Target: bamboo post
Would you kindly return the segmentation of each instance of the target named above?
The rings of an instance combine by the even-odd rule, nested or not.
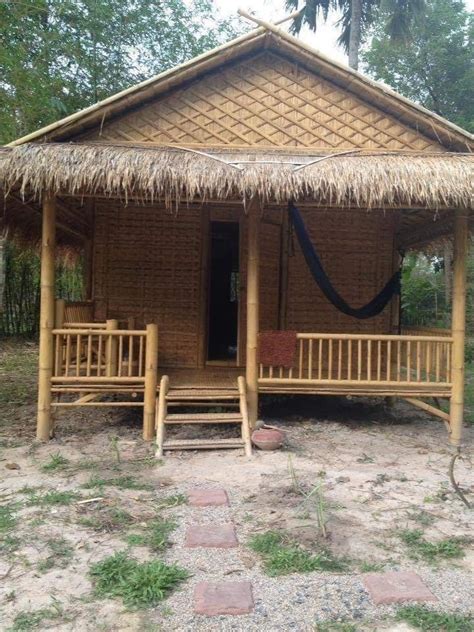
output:
[[[108,336],[106,346],[106,376],[111,377],[116,376],[118,368],[117,365],[117,341],[116,337],[112,336]],[[110,319],[106,321],[106,330],[110,331],[118,329],[118,320],[114,319]]]
[[[155,429],[155,412],[157,384],[158,360],[158,325],[149,323],[146,327],[147,331],[146,338],[145,363],[144,407],[143,428],[143,436],[144,440],[149,441],[153,440]]]
[[[167,415],[167,395],[169,387],[169,377],[165,375],[161,377],[159,396],[156,405],[156,422],[157,440],[156,438],[157,448],[156,457],[159,458],[163,457],[165,434],[165,419]]]
[[[452,385],[450,407],[450,426],[451,430],[449,440],[452,445],[461,446],[464,411],[464,369],[466,308],[466,264],[468,252],[468,218],[466,212],[458,210],[455,215],[454,234],[453,288],[452,313],[452,335],[453,341],[452,350],[451,377]]]
[[[257,354],[259,319],[259,239],[261,206],[258,198],[254,197],[251,201],[248,208],[248,249],[247,272],[247,322],[246,377],[249,422],[251,429],[256,426],[258,415],[258,362]]]
[[[55,325],[54,325],[56,329],[61,329],[64,327],[65,315],[65,299],[56,299],[55,304]],[[56,342],[55,356],[55,360],[56,374],[60,374],[62,369],[63,359],[63,336],[58,336]]]
[[[56,202],[54,197],[46,196],[43,201],[42,226],[41,269],[40,331],[39,342],[38,408],[37,425],[37,439],[44,441],[49,440],[52,428],[51,409],[51,381],[53,369],[54,354],[52,330],[54,326],[55,312],[55,234]]]

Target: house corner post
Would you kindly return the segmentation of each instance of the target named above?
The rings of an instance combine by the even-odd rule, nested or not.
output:
[[[157,388],[158,360],[158,326],[155,324],[147,324],[146,329],[145,374],[144,395],[143,439],[146,441],[153,441],[155,433],[155,419]]]
[[[461,446],[464,414],[465,344],[466,310],[466,279],[467,271],[466,266],[468,251],[468,216],[466,211],[457,210],[455,214],[454,229],[453,293],[452,304],[452,336],[453,340],[452,353],[452,384],[450,406],[450,433],[449,440],[452,445],[457,447]]]
[[[247,326],[246,359],[246,378],[249,422],[251,429],[256,426],[258,415],[258,342],[259,320],[259,260],[261,209],[261,203],[257,196],[251,200],[248,209],[248,249],[247,272]]]
[[[54,350],[53,339],[53,331],[55,319],[55,281],[56,201],[53,196],[45,195],[42,206],[42,234],[40,288],[41,290],[40,307],[39,358],[38,392],[37,439],[45,441],[50,439],[52,424],[51,403],[52,399],[51,388],[51,382],[53,371]]]

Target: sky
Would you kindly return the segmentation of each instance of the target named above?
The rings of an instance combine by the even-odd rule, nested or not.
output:
[[[319,50],[326,55],[340,62],[347,64],[347,57],[341,48],[337,46],[338,31],[334,24],[337,20],[337,14],[330,14],[327,22],[318,27],[317,33],[313,33],[307,29],[302,31],[301,38],[313,47]],[[213,0],[224,15],[237,15],[237,9],[240,7],[255,10],[256,16],[271,22],[272,22],[290,13],[284,9],[285,0],[262,0],[258,3],[241,0]],[[466,7],[472,11],[474,10],[474,0],[465,0]],[[283,27],[288,28],[285,24]],[[254,8],[258,5],[258,9]]]

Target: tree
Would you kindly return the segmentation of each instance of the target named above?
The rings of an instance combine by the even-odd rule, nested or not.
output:
[[[341,34],[338,41],[349,55],[349,66],[357,70],[359,65],[359,56],[361,45],[368,30],[382,14],[384,19],[383,24],[384,31],[391,39],[399,41],[404,40],[409,36],[413,19],[422,9],[424,5],[424,0],[306,0],[303,12],[293,21],[292,30],[295,34],[299,33],[303,25],[307,25],[311,30],[316,31],[318,22],[321,17],[326,22],[330,10],[338,10],[343,14],[337,23],[341,30]],[[288,10],[299,9],[300,0],[286,0],[286,6]]]
[[[440,115],[473,132],[474,128],[474,101],[473,96],[474,74],[474,16],[466,10],[463,0],[428,0],[425,13],[422,20],[418,20],[416,38],[402,46],[394,42],[387,41],[380,26],[375,27],[370,45],[362,56],[369,73],[377,79],[386,83],[405,96],[414,100]]]
[[[3,0],[0,4],[0,142],[6,142],[86,106],[228,40],[235,32],[232,22],[219,19],[211,0],[64,0]]]

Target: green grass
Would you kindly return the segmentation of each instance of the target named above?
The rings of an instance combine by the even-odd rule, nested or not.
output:
[[[365,573],[374,572],[378,572],[384,569],[384,563],[362,561],[359,566],[360,572]]]
[[[9,535],[0,536],[0,552],[8,554],[8,553],[12,553],[16,551],[20,548],[21,544],[21,540],[19,538]]]
[[[61,455],[58,451],[50,456],[50,460],[41,467],[42,471],[46,472],[50,472],[65,469],[69,464],[69,460]]]
[[[140,563],[135,559],[128,556],[126,552],[118,552],[112,556],[108,557],[92,566],[89,573],[94,584],[95,594],[99,597],[121,598],[125,605],[133,607],[148,607],[156,605],[165,598],[168,594],[188,577],[187,571],[174,565],[167,565],[158,560]]]
[[[165,549],[170,545],[169,536],[176,527],[176,523],[170,520],[165,520],[158,517],[149,524],[143,534],[129,534],[126,538],[127,543],[131,546],[146,546],[155,552],[161,551]]]
[[[466,363],[465,370],[465,413],[464,418],[466,423],[474,424],[474,362],[469,362],[471,363]]]
[[[28,632],[34,630],[44,630],[49,628],[51,626],[45,626],[46,622],[58,622],[58,619],[64,619],[64,612],[60,604],[55,602],[51,607],[32,611],[24,611],[17,614],[13,622],[13,625],[5,632]]]
[[[16,524],[16,519],[13,507],[10,505],[0,506],[0,534],[8,531],[14,528]]]
[[[474,617],[469,615],[464,616],[457,614],[444,613],[432,610],[420,605],[409,605],[400,608],[397,612],[396,616],[397,620],[403,621],[424,632],[472,632],[474,629]]]
[[[82,486],[87,489],[96,488],[101,488],[109,486],[116,487],[120,489],[141,490],[151,491],[155,487],[151,484],[142,482],[131,476],[124,476],[108,479],[101,478],[93,475],[88,482]]]
[[[40,495],[32,493],[27,504],[34,505],[68,505],[81,496],[77,493],[72,491],[60,491],[54,490]]]
[[[465,542],[460,538],[449,538],[436,542],[427,541],[423,536],[423,532],[419,529],[413,530],[405,530],[400,532],[399,536],[403,543],[407,546],[409,555],[412,559],[421,560],[431,563],[435,563],[441,559],[452,559],[464,557],[463,543]]]
[[[165,498],[158,504],[157,508],[166,508],[175,507],[187,503],[188,499],[186,495],[182,494],[175,494],[169,496]]]
[[[262,556],[265,572],[270,576],[279,576],[294,573],[301,573],[317,571],[328,571],[339,572],[348,568],[345,562],[337,558],[328,550],[321,550],[316,553],[312,553],[304,549],[296,542],[290,539],[287,534],[277,531],[270,531],[254,536],[249,543],[250,548]]]
[[[66,568],[72,559],[74,551],[70,544],[63,538],[57,538],[55,539],[51,539],[46,542],[49,550],[49,555],[44,559],[39,562],[37,567],[40,572],[45,572],[53,568]]]
[[[355,624],[348,622],[340,621],[342,622],[333,622],[329,621],[325,622],[317,623],[314,628],[314,632],[357,632],[358,630]]]
[[[98,532],[112,532],[130,526],[134,521],[133,516],[124,510],[116,507],[107,507],[104,509],[99,511],[94,515],[81,517],[78,522],[82,526],[90,528]]]

